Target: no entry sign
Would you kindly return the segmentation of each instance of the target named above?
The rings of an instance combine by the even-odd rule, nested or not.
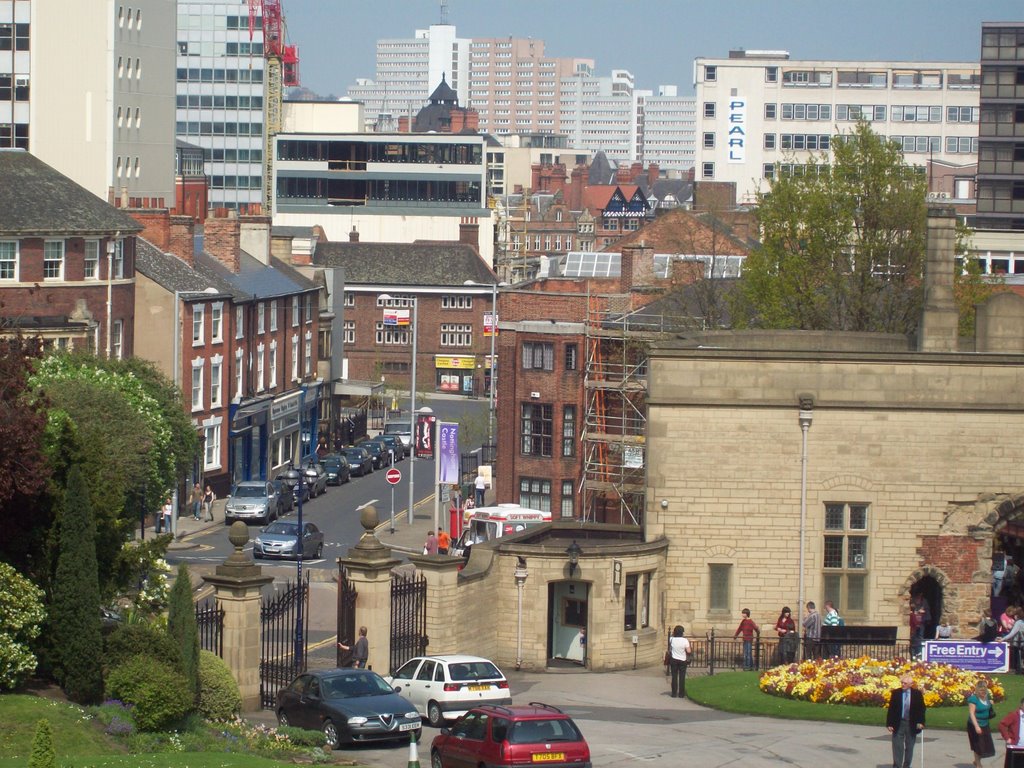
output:
[[[401,481],[402,475],[401,471],[396,468],[392,468],[387,471],[385,476],[388,483],[392,485],[396,485]]]

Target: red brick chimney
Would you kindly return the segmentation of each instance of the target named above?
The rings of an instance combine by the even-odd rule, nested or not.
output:
[[[635,287],[652,285],[655,281],[654,266],[654,253],[653,248],[641,244],[622,247],[621,257],[620,290],[626,292]]]
[[[175,215],[170,217],[170,228],[169,243],[165,250],[194,267],[195,241],[195,221],[191,215]]]
[[[477,249],[479,248],[479,225],[476,218],[464,217],[460,223],[459,234],[459,242],[465,244],[469,245]]]
[[[616,169],[615,180],[616,184],[627,184],[631,182],[632,178],[631,173],[631,169],[621,166]]]
[[[567,199],[571,211],[582,211],[583,207],[582,203],[584,186],[586,177],[586,167],[578,164],[572,171],[570,177],[571,177]]]
[[[660,169],[658,163],[652,163],[648,166],[647,177],[649,186],[653,187],[660,175]]]
[[[214,209],[214,215],[207,218],[204,227],[204,249],[234,273],[238,273],[240,269],[240,224],[235,212],[222,208]]]
[[[553,194],[564,193],[566,186],[566,169],[563,163],[557,163],[552,166],[553,173],[551,179],[551,191]]]
[[[139,235],[164,252],[169,251],[170,235],[170,215],[168,210],[126,209],[128,213],[145,228]]]

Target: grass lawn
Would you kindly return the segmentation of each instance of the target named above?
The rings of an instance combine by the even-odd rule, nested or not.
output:
[[[714,675],[689,678],[686,685],[687,696],[697,703],[711,708],[729,712],[781,718],[849,723],[884,727],[885,709],[840,705],[827,705],[781,698],[762,693],[758,687],[759,674],[750,672],[727,672]],[[934,708],[927,711],[927,728],[961,730],[965,727],[967,711],[965,706]],[[1016,708],[1024,694],[1024,676],[1011,675],[993,675],[1001,682],[1006,692],[1005,701],[996,703],[997,719]]]
[[[231,754],[223,754],[204,752],[183,752],[179,753],[165,753],[122,755],[79,755],[58,757],[58,761],[61,766],[78,768],[276,768],[288,765],[293,765],[243,753]],[[0,768],[23,768],[27,763],[27,758],[0,758]]]

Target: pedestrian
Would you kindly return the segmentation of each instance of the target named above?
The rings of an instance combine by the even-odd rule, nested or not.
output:
[[[668,649],[666,656],[671,677],[671,697],[685,698],[685,690],[686,674],[688,663],[688,655],[690,651],[690,643],[684,636],[685,628],[681,625],[676,625],[668,642]]]
[[[160,516],[158,520],[157,533],[172,533],[173,509],[172,496],[167,496],[161,509]]]
[[[790,663],[795,661],[796,650],[798,642],[798,635],[795,623],[791,615],[791,609],[787,606],[783,606],[774,628],[779,638],[777,658],[779,664]]]
[[[479,469],[474,481],[476,507],[480,507],[484,506],[484,495],[487,485],[487,481],[481,469]]]
[[[1024,698],[1022,698],[1018,708],[1001,719],[998,726],[1000,733],[1006,744],[1006,752],[1004,764],[1004,768],[1013,768],[1017,755],[1024,750],[1024,728],[1021,728],[1021,723],[1024,719]]]
[[[994,642],[998,634],[998,624],[992,617],[990,609],[983,608],[981,614],[981,618],[978,625],[978,635],[973,639],[979,642],[988,643]]]
[[[910,604],[910,626],[912,659],[920,660],[927,626],[931,620],[930,607],[922,594],[912,594]]]
[[[941,621],[936,627],[934,637],[935,640],[949,640],[952,636],[952,629],[947,615],[943,614]]]
[[[200,520],[200,514],[202,506],[203,492],[199,482],[195,482],[189,496],[189,506],[194,520]]]
[[[212,504],[216,499],[216,495],[208,483],[205,488],[205,492],[203,496],[203,507],[206,520],[212,522],[214,518],[212,510]]]
[[[834,606],[834,604],[830,599],[824,602],[824,613],[822,619],[822,626],[839,627],[844,625],[844,621]],[[826,655],[829,657],[835,657],[839,655],[840,645],[833,643],[828,645]]]
[[[442,527],[437,534],[437,553],[440,554],[447,555],[449,552],[451,544],[451,538],[447,531]]]
[[[1018,674],[1022,674],[1021,659],[1021,650],[1024,645],[1024,610],[1017,608],[1007,608],[1008,612],[1012,611],[1014,622],[1009,632],[998,639],[999,642],[1006,643],[1009,647],[1009,660],[1011,669]]]
[[[438,552],[438,540],[432,528],[428,532],[423,549],[423,554],[428,555],[436,555]]]
[[[1002,585],[1002,591],[1006,596],[1010,603],[1017,603],[1020,599],[1021,595],[1019,582],[1020,570],[1013,557],[1007,554],[1004,567]]]
[[[822,620],[813,601],[809,601],[806,605],[806,613],[802,623],[804,642],[804,658],[809,659],[820,658],[820,643]]]
[[[974,691],[967,699],[969,717],[966,727],[975,768],[981,768],[981,759],[994,756],[995,752],[990,726],[990,721],[995,715],[994,709],[986,680],[979,680],[976,685]]]
[[[338,648],[345,652],[351,652],[351,656],[348,665],[354,668],[364,669],[367,667],[368,653],[367,628],[364,625],[359,628],[359,636],[354,645],[350,646],[341,642],[337,642]]]
[[[914,687],[914,680],[912,674],[906,673],[900,679],[901,687],[891,691],[887,715],[887,729],[892,735],[893,768],[911,768],[916,737],[925,728],[925,706],[922,692]]]
[[[749,671],[754,669],[753,652],[753,645],[755,633],[759,633],[759,627],[750,617],[750,611],[747,607],[741,610],[742,618],[734,634],[734,639],[742,634],[743,656],[743,670]]]

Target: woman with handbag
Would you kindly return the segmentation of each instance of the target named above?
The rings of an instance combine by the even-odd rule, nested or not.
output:
[[[973,755],[975,768],[981,768],[981,759],[994,756],[995,752],[993,741],[990,729],[990,720],[995,717],[995,712],[987,685],[986,680],[979,680],[973,693],[967,698],[968,712],[967,732],[969,739],[969,744]]]
[[[684,626],[676,625],[668,642],[668,648],[665,658],[670,671],[671,679],[671,697],[685,698],[685,681],[688,662],[688,655],[690,651],[690,643],[684,636]]]
[[[778,635],[779,639],[777,657],[777,664],[792,663],[795,659],[795,652],[798,641],[798,637],[795,622],[791,615],[791,609],[787,606],[783,606],[774,628]]]

